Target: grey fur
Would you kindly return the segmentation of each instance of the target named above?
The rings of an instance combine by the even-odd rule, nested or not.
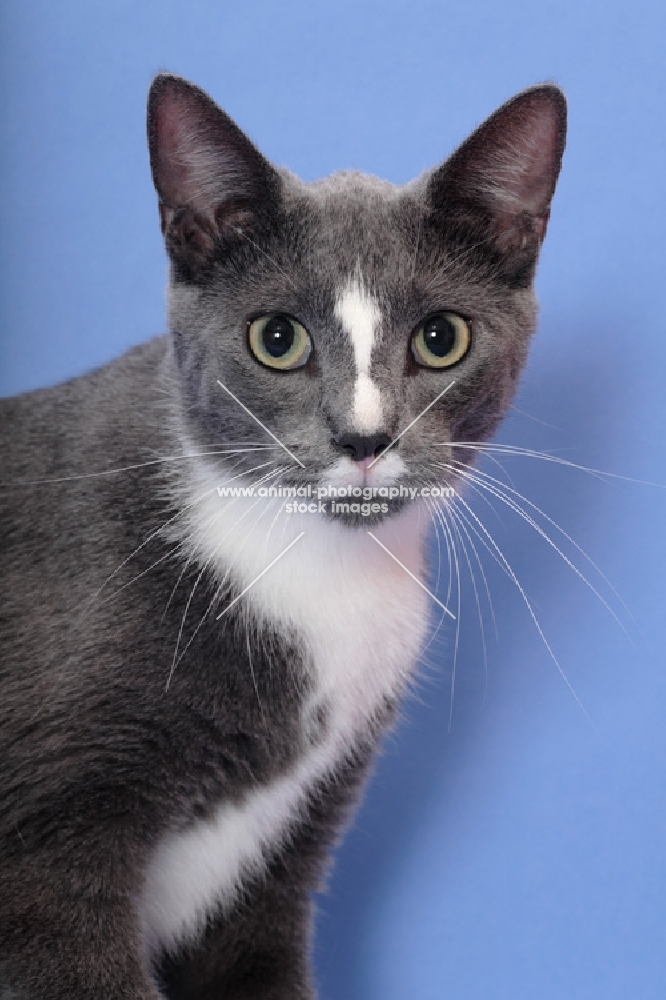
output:
[[[381,732],[394,715],[391,703],[359,733],[352,757],[329,782],[310,788],[307,808],[286,849],[277,851],[264,878],[247,881],[235,911],[212,920],[200,941],[147,963],[140,950],[135,901],[147,855],[162,830],[186,827],[226,799],[237,802],[248,787],[272,782],[324,732],[325,711],[304,732],[298,718],[309,684],[308,653],[300,638],[255,621],[248,635],[241,605],[213,630],[208,606],[219,582],[208,569],[186,612],[188,650],[164,693],[176,638],[200,565],[183,566],[187,539],[178,534],[188,463],[158,459],[182,454],[186,438],[205,452],[229,441],[267,442],[255,424],[216,385],[219,378],[304,461],[308,480],[324,476],[339,456],[334,440],[350,428],[353,353],[333,313],[336,291],[359,269],[385,320],[370,371],[388,401],[385,431],[392,438],[438,394],[448,373],[416,368],[408,348],[410,334],[424,317],[441,308],[452,309],[472,319],[472,350],[456,367],[456,385],[398,446],[413,485],[434,479],[433,460],[447,457],[441,441],[480,440],[492,433],[514,393],[536,318],[532,279],[564,144],[564,100],[550,84],[526,92],[499,110],[446,164],[402,189],[351,171],[308,185],[267,163],[231,121],[200,90],[174,76],[159,76],[148,101],[151,160],[170,260],[169,336],[151,341],[89,376],[2,403],[2,520],[0,761],[0,994],[30,1000],[243,997],[301,1000],[314,996],[308,966],[311,890],[319,884],[328,851],[352,806]],[[249,354],[245,340],[248,317],[284,311],[305,324],[315,347],[305,368],[285,374],[268,370]],[[169,152],[166,121],[175,108],[187,127],[183,157]],[[257,480],[252,455],[235,456],[249,483]],[[284,484],[301,485],[307,476],[294,464],[281,477]],[[231,581],[216,596],[216,609],[235,594]],[[199,158],[195,184],[188,172],[185,154]],[[540,171],[534,166],[534,135],[542,145]],[[255,668],[248,671],[248,642]]]

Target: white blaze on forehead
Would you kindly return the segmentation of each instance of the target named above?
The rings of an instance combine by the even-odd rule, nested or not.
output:
[[[375,298],[367,292],[358,277],[353,277],[337,296],[334,313],[350,340],[353,347],[356,371],[353,404],[353,415],[356,428],[359,432],[370,433],[381,429],[382,415],[381,394],[379,389],[369,376],[372,352],[381,317],[381,311]]]

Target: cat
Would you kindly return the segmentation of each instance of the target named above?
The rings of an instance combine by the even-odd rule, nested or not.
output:
[[[89,375],[2,402],[2,581],[0,743],[0,997],[27,1000],[193,1000],[213,997],[304,1000],[315,996],[309,964],[313,893],[323,882],[329,855],[354,808],[377,746],[415,669],[429,625],[426,537],[430,514],[421,489],[456,489],[475,452],[467,445],[490,437],[514,395],[535,323],[534,275],[564,148],[566,108],[561,90],[548,83],[529,89],[502,106],[441,165],[402,188],[353,171],[308,184],[269,163],[230,118],[200,89],[179,77],[161,73],[152,83],[147,106],[150,160],[170,269],[167,335],[147,342]]]

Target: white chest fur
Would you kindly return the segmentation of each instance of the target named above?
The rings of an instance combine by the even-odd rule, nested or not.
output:
[[[150,858],[139,906],[147,950],[173,946],[181,939],[196,935],[211,909],[232,904],[245,875],[259,870],[271,852],[287,837],[311,787],[335,767],[384,698],[400,692],[418,656],[427,622],[427,599],[420,587],[361,529],[350,530],[314,515],[281,515],[270,530],[277,508],[270,512],[249,502],[220,500],[214,487],[220,479],[200,466],[197,497],[206,496],[192,508],[191,526],[199,558],[226,574],[231,566],[235,584],[246,588],[301,532],[305,533],[244,596],[251,613],[298,629],[313,665],[312,693],[309,705],[325,703],[329,711],[325,739],[311,748],[291,770],[267,786],[250,791],[240,804],[221,804],[211,819],[163,837]],[[418,509],[372,530],[410,571],[421,578],[423,527]]]

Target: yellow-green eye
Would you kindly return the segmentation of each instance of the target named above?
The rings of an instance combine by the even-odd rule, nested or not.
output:
[[[263,364],[274,369],[289,370],[302,366],[306,363],[311,351],[311,341],[309,335],[303,326],[292,318],[284,314],[271,314],[254,319],[250,324],[248,334],[249,346],[256,358]]]
[[[412,337],[412,353],[418,364],[432,368],[447,368],[459,361],[465,355],[469,348],[471,337],[469,323],[455,312],[440,312],[429,317],[417,328]]]

